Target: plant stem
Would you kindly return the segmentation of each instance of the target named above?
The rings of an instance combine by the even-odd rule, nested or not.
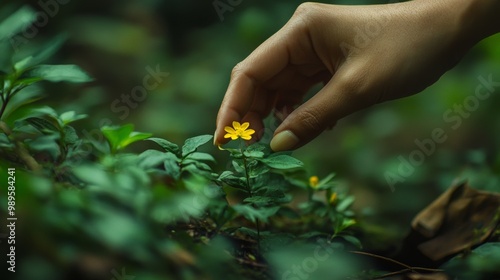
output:
[[[250,184],[250,179],[248,169],[247,159],[245,155],[244,156],[243,148],[240,148],[241,153],[243,157],[243,162],[245,171],[245,175],[247,184],[247,189],[249,193],[249,196],[252,197],[253,193]],[[257,241],[258,247],[260,250],[260,222],[258,218],[256,219],[257,233]]]
[[[0,94],[1,99],[2,101],[2,105],[0,109],[0,121],[2,117],[6,108],[7,104],[9,100],[8,94],[7,97],[6,96],[5,98],[3,94]]]
[[[245,156],[243,154],[243,160],[245,172],[246,181],[247,189],[250,195],[251,196],[252,196],[252,192],[250,184],[248,169],[247,164],[247,160]]]

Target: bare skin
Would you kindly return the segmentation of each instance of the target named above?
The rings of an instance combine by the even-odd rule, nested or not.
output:
[[[218,114],[214,142],[217,146],[226,143],[224,128],[234,121],[248,121],[257,132],[264,130],[262,120],[275,108],[279,110],[295,108],[275,131],[270,147],[275,151],[291,150],[301,147],[316,137],[327,128],[332,126],[340,119],[354,112],[378,103],[415,94],[436,82],[445,72],[454,67],[468,50],[481,40],[500,31],[500,0],[415,0],[409,2],[381,5],[357,6],[345,6],[310,3],[301,4],[288,23],[256,49],[233,69],[229,85]],[[324,87],[304,104],[303,97],[311,87],[322,82]]]

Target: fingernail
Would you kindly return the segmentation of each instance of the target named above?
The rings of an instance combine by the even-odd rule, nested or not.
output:
[[[213,145],[215,146],[219,146],[219,142],[218,144],[216,137],[217,133],[217,129],[213,134],[214,135],[213,138]]]
[[[295,147],[299,142],[299,138],[292,132],[288,130],[281,132],[274,136],[270,144],[272,150],[275,151],[280,151],[289,150]]]

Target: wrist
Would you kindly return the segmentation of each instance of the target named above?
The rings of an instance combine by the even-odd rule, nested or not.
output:
[[[436,9],[439,17],[447,23],[451,25],[459,41],[473,45],[485,38],[500,32],[500,18],[498,14],[500,11],[500,0],[495,0],[415,0],[415,2],[430,6],[429,9]]]

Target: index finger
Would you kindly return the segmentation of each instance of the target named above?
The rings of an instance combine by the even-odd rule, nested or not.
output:
[[[255,50],[244,60],[237,65],[232,71],[229,85],[218,113],[216,124],[216,130],[213,144],[218,145],[227,142],[224,138],[224,127],[229,125],[234,121],[241,121],[242,119],[251,108],[258,89],[262,84],[276,75],[288,65],[290,58],[287,43],[280,34],[281,30],[277,32]]]

